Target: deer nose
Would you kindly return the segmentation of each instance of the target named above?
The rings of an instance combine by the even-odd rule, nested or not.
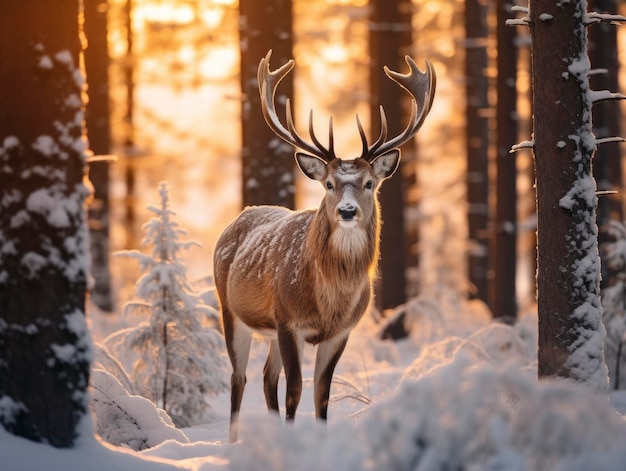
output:
[[[342,208],[338,209],[339,215],[341,216],[342,220],[352,220],[356,214],[357,210],[353,207],[349,207],[345,208]]]

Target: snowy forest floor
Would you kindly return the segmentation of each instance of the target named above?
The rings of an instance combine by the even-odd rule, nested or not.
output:
[[[261,376],[268,345],[261,341],[253,343],[240,422],[240,442],[228,444],[229,393],[223,393],[211,400],[213,420],[203,425],[181,430],[187,440],[168,440],[141,452],[114,447],[93,437],[93,425],[88,423],[76,449],[62,450],[16,438],[0,428],[1,469],[16,471],[78,471],[83,469],[133,471],[188,469],[198,471],[221,469],[244,470],[447,470],[623,470],[626,459],[626,425],[620,413],[626,409],[626,397],[620,393],[608,396],[591,393],[582,385],[536,380],[536,353],[537,317],[533,314],[522,315],[514,327],[494,322],[480,304],[464,303],[442,306],[427,300],[414,300],[405,307],[411,327],[409,338],[398,342],[377,340],[381,327],[368,315],[357,327],[336,370],[327,426],[314,421],[312,387],[314,348],[306,347],[303,367],[304,389],[295,424],[287,424],[266,412]],[[111,329],[111,319],[96,315],[91,318],[94,338]],[[284,378],[281,378],[279,397],[284,397]]]

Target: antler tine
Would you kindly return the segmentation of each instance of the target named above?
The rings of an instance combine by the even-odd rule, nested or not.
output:
[[[309,117],[309,134],[314,144],[320,152],[324,153],[324,160],[328,161],[335,159],[334,150],[334,139],[332,129],[332,116],[330,117],[329,122],[329,147],[325,148],[315,135],[313,124],[313,110],[310,110]]]
[[[433,65],[426,59],[426,71],[422,72],[408,55],[404,58],[410,70],[406,75],[391,70],[385,66],[384,70],[387,76],[411,94],[412,98],[411,114],[408,125],[402,133],[390,140],[385,142],[387,131],[387,125],[384,111],[381,105],[381,134],[378,140],[364,151],[364,158],[371,162],[381,155],[403,144],[412,138],[422,125],[431,107],[436,87],[436,76]],[[384,133],[385,137],[381,139]]]
[[[259,64],[257,76],[262,109],[265,120],[268,125],[277,135],[286,140],[291,137],[289,132],[282,124],[278,118],[274,103],[274,97],[276,89],[280,81],[294,68],[295,62],[291,60],[273,72],[269,70],[269,62],[272,52],[270,49],[266,56],[262,58]]]
[[[270,49],[266,56],[262,58],[259,64],[257,76],[263,114],[266,122],[276,135],[288,143],[294,146],[302,149],[318,157],[327,162],[335,158],[334,154],[332,137],[327,150],[314,135],[312,125],[312,112],[311,110],[309,128],[311,137],[315,145],[313,145],[304,140],[296,131],[294,123],[289,98],[286,102],[286,127],[280,122],[275,107],[274,98],[277,87],[281,80],[294,68],[295,63],[292,59],[279,68],[272,72],[269,67],[269,62],[272,52]]]
[[[328,138],[329,146],[328,148],[330,155],[334,156],[334,143],[333,124],[333,120],[332,116],[330,116],[329,121],[329,136]]]
[[[313,110],[310,110],[309,117],[309,133],[313,141],[315,146],[313,146],[304,140],[296,131],[291,110],[290,101],[288,98],[286,104],[286,120],[288,132],[292,140],[286,141],[297,147],[305,150],[320,158],[328,163],[335,158],[332,139],[328,150],[325,148],[316,137],[313,128]]]
[[[365,132],[363,128],[358,114],[356,114],[356,121],[358,129],[362,144],[363,149],[361,157],[364,158],[367,154],[369,146]]]
[[[387,137],[388,131],[388,126],[385,112],[382,104],[379,108],[381,128],[379,136],[375,142],[370,146],[368,143],[367,138],[360,122],[358,115],[356,117],[357,121],[357,125],[359,129],[359,133],[361,137],[363,148],[361,158],[368,160],[374,160],[369,158],[369,156],[374,154],[378,155],[376,151],[385,141]]]

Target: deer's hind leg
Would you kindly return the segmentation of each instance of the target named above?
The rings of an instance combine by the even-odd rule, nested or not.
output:
[[[279,408],[277,390],[280,373],[283,365],[277,340],[271,340],[267,359],[263,370],[264,388],[265,397],[268,410],[279,412]]]
[[[222,319],[225,339],[228,352],[233,370],[231,378],[231,407],[229,440],[233,442],[237,440],[237,423],[245,386],[246,382],[246,370],[248,362],[252,336],[250,329],[230,311],[227,305],[222,305]]]

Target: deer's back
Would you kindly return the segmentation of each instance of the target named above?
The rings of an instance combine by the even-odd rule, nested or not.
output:
[[[274,311],[277,298],[294,294],[288,292],[299,276],[302,276],[302,259],[304,239],[313,216],[313,211],[291,211],[285,208],[272,206],[254,206],[246,208],[224,231],[217,242],[215,251],[214,272],[220,301],[227,304],[232,311],[252,328],[265,329],[275,329],[275,320],[268,314]]]
[[[305,235],[313,215],[312,211],[303,211],[295,212],[282,207],[274,206],[253,206],[245,209],[224,231],[216,244],[215,255],[216,274],[228,270],[234,265],[238,272],[245,272],[258,278],[269,275],[270,268],[278,269],[292,264],[293,258],[300,258]]]

